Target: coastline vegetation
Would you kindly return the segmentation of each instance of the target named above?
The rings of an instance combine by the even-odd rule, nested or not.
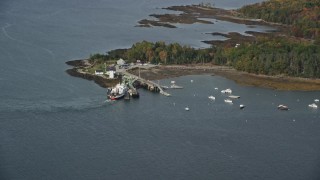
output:
[[[256,35],[254,40],[239,42],[241,44],[227,43],[218,45],[214,45],[209,48],[201,49],[196,49],[189,46],[183,46],[177,43],[167,44],[164,42],[150,42],[144,41],[136,43],[129,49],[119,49],[110,51],[105,54],[98,54],[90,55],[90,60],[91,64],[109,64],[113,63],[120,58],[127,60],[129,63],[138,60],[155,64],[162,64],[169,65],[209,63],[216,65],[223,65],[230,66],[238,70],[256,74],[273,75],[280,75],[309,78],[320,78],[320,30],[319,0],[272,0],[252,5],[245,6],[237,11],[244,17],[257,18],[273,22],[290,25],[292,30],[287,34],[279,34],[273,33]]]
[[[249,18],[253,18],[262,19],[266,21],[284,24],[293,26],[289,30],[292,36],[307,38],[316,40],[319,45],[320,41],[320,0],[269,0],[261,3],[257,3],[252,5],[248,5],[243,7],[238,10],[242,15]]]
[[[238,70],[256,74],[275,75],[284,75],[297,77],[314,78],[320,78],[320,46],[314,44],[307,41],[298,41],[290,40],[284,37],[259,37],[254,43],[244,43],[237,47],[215,46],[204,49],[196,49],[189,46],[182,46],[176,43],[166,45],[164,42],[158,42],[154,43],[145,41],[139,42],[133,45],[130,49],[122,50],[117,50],[111,51],[104,55],[100,54],[90,55],[90,61],[102,63],[109,62],[121,58],[126,59],[130,62],[135,62],[138,60],[155,64],[161,63],[166,65],[181,64],[211,63],[215,65],[224,65],[231,66]]]

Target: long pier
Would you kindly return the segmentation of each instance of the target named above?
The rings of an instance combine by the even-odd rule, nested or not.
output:
[[[130,77],[134,79],[134,81],[138,81],[142,84],[147,86],[149,90],[153,91],[157,91],[161,94],[167,96],[172,96],[169,93],[165,92],[161,86],[159,84],[152,81],[147,80],[135,75],[128,72],[124,70],[125,71],[118,71],[121,73],[126,76]]]

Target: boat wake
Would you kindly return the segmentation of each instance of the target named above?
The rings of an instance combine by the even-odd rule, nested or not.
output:
[[[1,28],[4,35],[6,37],[11,40],[24,45],[29,46],[33,46],[33,47],[41,49],[47,53],[51,56],[52,60],[55,60],[55,56],[53,52],[49,49],[36,45],[32,43],[23,41],[15,38],[8,34],[7,29],[11,27],[13,25],[8,23],[6,25]]]
[[[80,111],[94,109],[106,106],[111,105],[113,101],[109,100],[103,101],[101,101],[101,97],[93,99],[91,98],[84,98],[76,99],[69,101],[62,101],[64,102],[53,100],[43,100],[35,102],[36,101],[21,100],[15,99],[17,100],[4,101],[0,103],[0,112],[6,112],[10,113],[15,112],[54,112],[75,111]]]

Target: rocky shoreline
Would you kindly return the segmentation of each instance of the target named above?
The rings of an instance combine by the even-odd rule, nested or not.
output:
[[[221,76],[234,81],[238,84],[246,86],[252,86],[273,89],[277,90],[294,91],[316,91],[320,90],[320,79],[301,78],[284,76],[275,76],[259,75],[238,71],[230,67],[224,66],[216,66],[211,64],[201,65],[198,64],[194,65],[171,65],[158,67],[155,69],[151,69],[139,70],[142,77],[148,78],[151,80],[156,80],[189,75],[205,75],[203,74],[212,75],[216,75]],[[132,71],[131,73],[135,74],[139,73],[137,72]]]
[[[296,91],[315,91],[320,90],[320,79],[301,78],[282,76],[275,76],[259,75],[238,71],[230,67],[224,66],[218,66],[210,64],[194,64],[190,65],[163,65],[152,68],[140,68],[140,75],[144,78],[150,80],[158,80],[165,79],[182,76],[191,75],[218,75],[226,78],[232,80],[241,85],[267,88],[279,90]],[[82,78],[88,80],[93,81],[103,88],[111,87],[120,82],[120,79],[111,80],[98,75],[94,75],[82,72],[81,69],[88,65],[86,60],[74,60],[66,62],[66,64],[74,66],[72,69],[65,70],[67,71],[65,72],[72,76]],[[138,69],[133,69],[129,72],[136,75],[139,75]]]
[[[68,74],[71,76],[80,78],[85,79],[91,81],[93,81],[101,87],[106,88],[111,87],[115,85],[120,82],[120,79],[108,79],[98,75],[94,75],[87,73],[83,72],[82,69],[83,68],[87,66],[88,66],[87,60],[72,60],[65,63],[68,65],[73,66],[73,68],[71,69],[67,69],[66,72]]]
[[[187,6],[174,6],[163,9],[181,12],[180,14],[152,14],[153,19],[144,19],[140,21],[138,27],[144,27],[161,26],[169,28],[176,28],[173,24],[178,23],[186,24],[201,23],[211,24],[215,21],[210,21],[205,19],[211,19],[227,21],[235,23],[250,25],[268,25],[274,27],[277,31],[267,32],[261,32],[247,31],[246,34],[250,34],[252,36],[246,36],[237,32],[230,32],[227,34],[215,32],[211,33],[214,36],[222,36],[228,39],[223,41],[215,40],[208,40],[202,42],[212,45],[226,47],[234,47],[237,43],[254,42],[257,37],[263,37],[286,36],[291,39],[295,39],[295,37],[288,36],[286,31],[287,25],[272,23],[257,19],[249,19],[241,18],[238,12],[234,10],[227,10],[210,7],[204,7],[197,5],[189,5]],[[259,75],[241,72],[226,66],[216,66],[212,64],[194,64],[190,65],[174,65],[158,66],[154,68],[145,69],[141,68],[140,75],[146,79],[151,80],[158,80],[187,75],[214,74],[233,80],[237,83],[242,85],[253,86],[283,90],[311,91],[320,90],[320,79],[301,78],[284,76],[275,76]],[[104,78],[102,76],[85,73],[85,72],[81,70],[90,65],[87,60],[75,60],[66,62],[69,66],[70,65],[75,67],[66,71],[69,75],[89,80],[92,80],[104,88],[113,86],[121,80],[112,80]],[[131,69],[130,73],[138,75],[138,69]],[[296,39],[300,41],[309,41],[305,39]]]
[[[147,27],[147,28],[159,26],[167,28],[177,28],[174,24],[193,24],[197,23],[208,24],[213,24],[218,21],[226,21],[239,24],[244,24],[252,27],[260,25],[270,26],[276,29],[275,31],[261,32],[250,31],[244,32],[249,35],[244,35],[237,32],[230,32],[226,34],[221,33],[217,32],[207,33],[216,36],[222,36],[228,39],[224,41],[218,40],[206,40],[201,42],[211,45],[233,46],[239,42],[243,43],[255,41],[257,37],[265,37],[286,36],[291,38],[296,39],[295,37],[291,37],[288,33],[287,28],[290,28],[290,26],[276,23],[268,22],[264,21],[260,19],[250,19],[241,17],[241,14],[235,10],[227,10],[219,8],[211,7],[205,7],[198,5],[187,5],[185,6],[174,6],[168,7],[163,9],[179,12],[179,14],[174,13],[170,14],[153,14],[149,15],[153,19],[143,19],[139,21],[136,27]]]

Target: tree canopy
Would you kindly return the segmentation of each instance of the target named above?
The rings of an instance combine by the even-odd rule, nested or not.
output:
[[[305,77],[320,78],[320,46],[307,42],[301,42],[290,40],[284,37],[260,37],[253,43],[244,43],[237,47],[228,47],[214,46],[204,49],[197,49],[187,46],[182,46],[177,43],[167,44],[161,41],[155,43],[144,41],[136,43],[130,48],[125,50],[113,50],[104,55],[100,54],[91,55],[90,59],[93,61],[105,62],[103,61],[114,60],[120,58],[126,59],[129,62],[136,62],[136,60],[158,64],[158,63],[167,64],[175,64],[210,63],[218,65],[224,65],[231,66],[239,70],[251,73],[273,75],[282,74],[292,76]]]
[[[319,42],[320,34],[320,0],[270,0],[265,2],[245,6],[239,9],[238,11],[247,17],[253,18],[262,19],[266,21],[292,25],[291,32],[291,34],[297,37],[301,37],[313,39],[317,39]]]

